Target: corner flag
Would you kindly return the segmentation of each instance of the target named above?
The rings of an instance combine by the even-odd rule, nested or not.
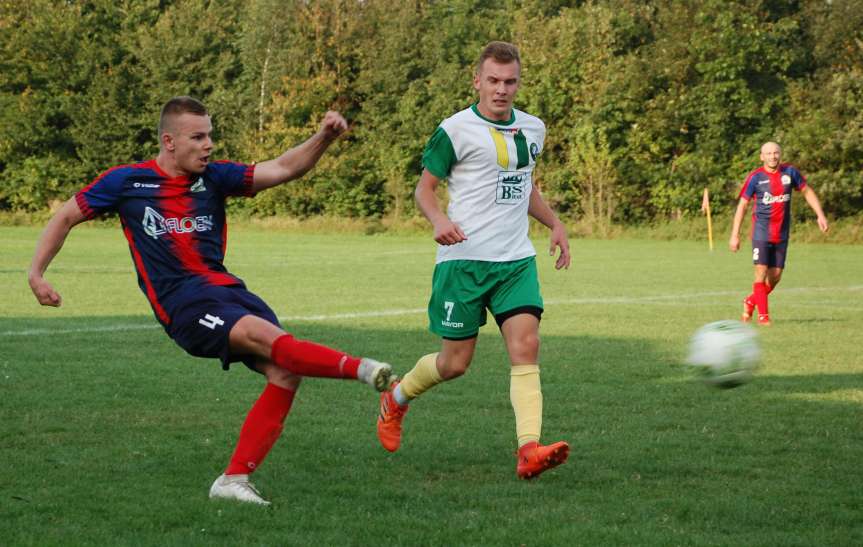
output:
[[[711,213],[710,208],[709,193],[708,188],[704,187],[703,196],[701,208],[701,212],[706,213],[708,234],[709,247],[710,251],[713,251],[714,245],[713,246],[712,228]]]

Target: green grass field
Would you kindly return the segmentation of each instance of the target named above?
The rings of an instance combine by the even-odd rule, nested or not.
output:
[[[65,298],[62,309],[39,308],[26,285],[26,270],[39,230],[25,227],[0,227],[0,544],[5,545],[748,545],[863,545],[863,246],[791,244],[785,279],[771,298],[772,328],[759,330],[764,362],[752,383],[734,390],[715,390],[695,381],[682,363],[690,333],[706,322],[739,316],[739,303],[752,282],[748,252],[708,251],[703,243],[635,240],[573,241],[573,269],[553,272],[544,240],[536,240],[546,311],[542,325],[545,441],[568,440],[574,449],[568,463],[531,483],[516,481],[514,425],[508,394],[508,365],[494,322],[483,329],[474,363],[467,376],[429,391],[411,406],[402,450],[391,455],[378,446],[374,431],[378,396],[357,382],[305,380],[282,437],[254,479],[273,508],[209,502],[206,491],[229,457],[243,417],[264,386],[261,378],[240,366],[225,374],[216,362],[186,356],[159,328],[136,284],[127,247],[119,228],[84,227],[75,230],[47,276]],[[277,311],[290,332],[352,352],[391,361],[402,374],[439,343],[426,329],[425,307],[435,253],[429,236],[304,235],[240,227],[231,232],[227,264]]]

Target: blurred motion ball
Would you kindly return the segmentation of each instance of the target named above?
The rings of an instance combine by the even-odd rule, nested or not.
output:
[[[735,320],[724,320],[710,323],[699,328],[691,338],[687,362],[695,371],[698,377],[708,384],[716,387],[725,389],[737,387],[749,381],[758,365],[760,357],[760,352],[756,332],[751,326]]]

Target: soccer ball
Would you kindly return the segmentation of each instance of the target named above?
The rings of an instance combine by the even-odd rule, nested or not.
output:
[[[736,320],[724,320],[707,324],[698,329],[691,338],[689,355],[687,361],[696,371],[697,375],[708,384],[721,388],[731,388],[739,386],[750,380],[759,363],[760,351],[755,330],[748,325]]]

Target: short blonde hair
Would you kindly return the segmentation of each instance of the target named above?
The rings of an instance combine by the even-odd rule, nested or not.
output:
[[[172,117],[182,115],[180,114],[189,113],[204,116],[208,115],[208,111],[205,105],[196,99],[188,96],[178,96],[172,98],[164,104],[162,108],[158,128],[158,134],[160,139],[168,124],[167,120]]]
[[[499,63],[506,64],[512,62],[518,63],[520,69],[520,58],[518,48],[514,45],[510,43],[501,41],[492,41],[485,46],[479,58],[476,68],[476,73],[479,74],[482,68],[484,61],[490,58]]]

